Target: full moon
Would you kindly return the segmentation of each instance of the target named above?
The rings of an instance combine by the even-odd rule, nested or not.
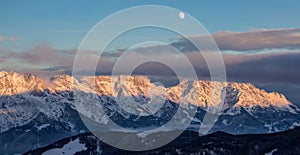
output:
[[[180,12],[179,11],[178,16],[180,19],[184,19],[185,17],[185,13],[184,12]]]

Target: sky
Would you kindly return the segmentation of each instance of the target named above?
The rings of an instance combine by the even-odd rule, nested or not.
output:
[[[257,0],[247,1],[198,1],[194,0],[188,1],[171,0],[159,1],[122,0],[100,1],[61,1],[57,0],[47,1],[30,0],[26,1],[6,0],[0,0],[0,70],[26,71],[48,75],[55,74],[59,71],[69,73],[74,60],[74,54],[85,36],[93,26],[108,16],[123,9],[141,5],[161,5],[176,8],[192,16],[202,23],[212,35],[220,49],[225,62],[228,81],[250,82],[266,90],[282,92],[292,101],[300,105],[300,80],[300,73],[298,67],[300,63],[300,17],[300,1],[295,0],[285,1],[281,0],[275,1],[261,1]],[[101,73],[109,72],[115,60],[122,52],[136,43],[145,40],[153,40],[166,41],[167,45],[154,45],[144,48],[136,47],[137,51],[154,51],[158,52],[163,56],[164,51],[171,45],[185,49],[185,54],[197,70],[197,74],[204,79],[208,79],[207,67],[200,55],[195,54],[195,50],[187,41],[176,38],[178,34],[164,30],[151,28],[145,28],[126,33],[117,38],[107,49],[102,64]],[[157,65],[144,66],[148,74],[160,74],[166,72]],[[86,58],[92,60],[100,58],[93,51],[88,51]],[[202,40],[206,37],[198,34],[193,34],[192,39]],[[120,24],[128,22],[126,18],[120,20]],[[185,69],[177,62],[179,68]]]
[[[77,2],[55,0],[51,1],[45,1],[31,0],[27,1],[5,0],[1,0],[0,11],[0,34],[7,37],[14,36],[22,38],[22,42],[17,45],[23,48],[28,48],[33,44],[40,42],[48,42],[56,48],[64,49],[65,48],[77,48],[79,43],[88,31],[99,21],[117,11],[131,7],[142,5],[162,5],[176,8],[185,12],[191,15],[200,21],[211,33],[219,31],[247,31],[253,29],[294,28],[300,26],[299,11],[300,2],[296,0],[287,1],[261,1],[257,0],[247,1],[239,1],[221,2],[216,0],[210,1],[200,1],[193,0],[188,2],[179,0],[151,1],[144,1],[134,0],[126,1],[116,0],[101,2],[103,1],[75,1]],[[15,45],[6,41],[6,45],[0,46],[13,46]]]

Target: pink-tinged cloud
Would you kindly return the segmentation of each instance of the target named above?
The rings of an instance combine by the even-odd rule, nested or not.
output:
[[[17,41],[21,40],[21,37],[13,36],[7,37],[5,38],[4,36],[0,36],[0,42],[3,42],[4,40],[13,41]]]
[[[51,75],[54,75],[58,73],[70,73],[74,62],[74,58],[76,53],[76,49],[70,50],[55,50],[52,46],[42,43],[37,45],[31,49],[27,51],[15,51],[11,49],[0,49],[0,62],[6,61],[5,64],[0,65],[0,70],[19,71],[29,73],[33,73],[48,77]],[[84,63],[91,61],[96,61],[100,58],[92,51],[86,51],[83,56],[85,59]]]
[[[12,41],[18,41],[22,39],[19,37],[12,36],[7,38],[9,39],[7,40]]]

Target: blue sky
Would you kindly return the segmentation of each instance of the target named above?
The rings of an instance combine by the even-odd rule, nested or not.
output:
[[[8,48],[17,47],[24,49],[29,48],[39,42],[46,42],[59,49],[66,49],[77,48],[81,40],[85,35],[94,25],[107,16],[117,11],[130,7],[149,4],[158,5],[163,5],[179,9],[193,16],[197,19],[212,33],[219,31],[247,31],[253,29],[260,29],[265,28],[269,29],[280,28],[297,28],[300,24],[300,1],[264,1],[254,0],[245,2],[243,1],[190,1],[169,0],[163,1],[146,1],[134,0],[126,1],[116,0],[101,2],[103,1],[76,1],[76,3],[72,1],[62,1],[58,0],[48,1],[30,0],[26,1],[6,0],[0,0],[0,36],[9,37],[17,37],[22,38],[17,42],[3,41],[0,46]]]

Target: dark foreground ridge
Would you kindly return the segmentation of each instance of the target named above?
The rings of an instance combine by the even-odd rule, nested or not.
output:
[[[79,134],[79,135],[66,138],[42,148],[41,148],[27,152],[25,155],[38,155],[55,148],[63,148],[67,144],[72,141],[79,139],[79,143],[85,145],[84,149],[75,153],[76,155],[93,154],[105,154],[103,155],[110,154],[155,154],[159,153],[160,154],[240,154],[274,154],[272,155],[281,154],[300,154],[300,127],[282,132],[267,134],[254,134],[234,135],[223,132],[217,132],[207,135],[199,137],[198,133],[191,131],[187,131],[183,132],[183,134],[167,145],[153,150],[141,152],[134,152],[117,149],[102,142],[96,137],[90,133]],[[69,149],[75,149],[73,148],[66,148]]]

